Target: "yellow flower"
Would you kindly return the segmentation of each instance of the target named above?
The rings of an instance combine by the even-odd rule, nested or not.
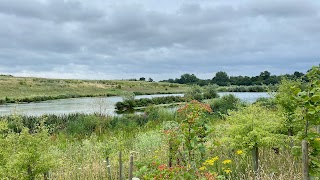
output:
[[[229,160],[225,160],[221,163],[225,164],[228,164],[232,162],[232,160],[231,160],[227,159]]]
[[[236,154],[240,155],[244,152],[242,150],[238,150],[237,149]]]
[[[201,171],[203,171],[207,169],[205,168],[207,167],[203,166],[198,169]]]
[[[232,171],[229,169],[227,169],[223,171],[227,174],[230,174]]]
[[[320,141],[320,138],[315,138],[316,141]]]
[[[158,157],[159,156],[154,156],[154,159],[157,159]]]
[[[215,161],[219,159],[217,155],[216,157],[212,158],[213,161]]]
[[[219,159],[217,155],[216,157],[214,157],[205,161],[203,164],[204,165],[210,165],[211,166],[215,164],[213,163]]]

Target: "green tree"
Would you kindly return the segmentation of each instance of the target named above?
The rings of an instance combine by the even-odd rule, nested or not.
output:
[[[293,75],[297,78],[300,78],[304,76],[304,74],[300,72],[296,71],[295,71]]]
[[[143,81],[147,80],[143,77],[139,78],[139,81]]]
[[[301,88],[301,81],[297,80],[291,80],[284,78],[280,83],[278,89],[276,94],[275,92],[275,100],[278,105],[279,109],[283,112],[284,116],[286,117],[284,123],[284,127],[288,134],[288,136],[292,136],[296,135],[299,130],[301,130],[301,122],[297,121],[296,117],[295,119],[297,109],[298,107],[298,101],[292,97],[294,94],[291,89],[293,87],[297,87]]]
[[[270,77],[271,73],[267,71],[263,71],[265,72],[261,72],[260,75],[259,75],[262,80],[266,80]]]
[[[183,84],[194,84],[198,82],[200,80],[193,74],[187,74],[189,73],[181,75],[180,80],[179,78],[178,83]]]
[[[206,138],[209,132],[209,128],[207,125],[207,117],[206,117],[208,113],[212,112],[212,111],[209,105],[205,104],[199,102],[194,100],[179,109],[178,110],[178,114],[181,121],[180,125],[182,133],[184,137],[184,145],[186,146],[187,154],[187,161],[192,167],[196,167],[196,163],[200,161],[196,161],[196,154],[199,153],[200,157],[199,159],[202,164],[205,154],[205,147],[204,143],[206,142]]]
[[[218,72],[217,72],[215,76],[212,80],[212,82],[220,86],[227,86],[229,84],[230,80],[226,72],[220,71]]]
[[[310,144],[310,148],[308,148],[309,152],[308,154],[310,159],[309,164],[309,174],[319,176],[320,166],[319,158],[320,152],[319,128],[320,124],[320,66],[316,66],[309,70],[306,75],[308,82],[306,86],[302,88],[296,86],[292,88],[294,94],[292,97],[298,101],[299,105],[302,109],[302,116],[301,121],[305,126],[304,130],[300,134],[301,139],[306,140]]]

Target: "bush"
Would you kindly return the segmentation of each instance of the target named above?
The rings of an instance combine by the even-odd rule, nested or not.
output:
[[[217,86],[211,85],[210,86],[206,86],[204,89],[203,98],[205,99],[209,99],[218,98],[219,96],[217,92]]]
[[[276,109],[277,107],[277,105],[274,98],[271,98],[261,97],[257,99],[254,103],[255,104],[260,104],[260,105],[269,109]]]
[[[52,148],[49,135],[46,129],[42,126],[38,127],[37,131],[31,135],[28,128],[23,128],[20,133],[15,133],[9,130],[6,122],[2,121],[0,123],[0,142],[2,146],[0,150],[0,179],[40,179],[43,175],[45,173],[57,166],[58,162],[56,156],[56,151]],[[8,132],[5,135],[1,134],[4,130]]]
[[[168,96],[166,97],[156,97],[151,99],[147,98],[144,98],[132,100],[126,100],[122,102],[117,102],[115,105],[116,110],[121,111],[126,111],[134,109],[136,107],[145,107],[153,105],[165,104],[169,104],[179,102],[183,102],[187,100],[183,97],[179,96]]]
[[[214,114],[219,115],[217,116],[223,117],[224,115],[228,115],[228,110],[233,110],[237,109],[240,104],[240,99],[236,97],[236,96],[232,94],[222,96],[220,99],[216,99],[212,101],[209,103],[212,110],[213,110]]]
[[[203,96],[202,91],[200,86],[194,85],[188,89],[185,94],[185,98],[189,100],[189,101],[192,100],[197,100],[199,101],[203,99]]]

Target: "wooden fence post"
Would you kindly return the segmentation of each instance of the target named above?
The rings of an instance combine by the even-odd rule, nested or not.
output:
[[[307,140],[302,140],[302,170],[303,180],[309,180],[309,165],[308,150],[308,144]]]
[[[168,167],[172,167],[172,162],[173,156],[172,153],[173,155],[172,150],[172,142],[170,138],[169,139],[169,156],[168,163]]]
[[[252,150],[252,157],[254,172],[256,176],[258,175],[259,171],[259,158],[258,147],[254,146]]]
[[[133,176],[133,155],[131,152],[130,156],[129,167],[129,180],[132,180]]]
[[[123,170],[122,157],[122,153],[120,150],[119,155],[119,180],[123,180]]]
[[[44,175],[44,180],[49,180],[49,172],[50,171],[46,172],[42,175]]]
[[[112,180],[111,171],[111,166],[109,161],[109,157],[107,157],[106,160],[107,170],[107,174],[108,180]]]
[[[28,175],[28,179],[31,180],[35,180],[35,176],[32,171],[31,165],[28,165],[27,169]]]

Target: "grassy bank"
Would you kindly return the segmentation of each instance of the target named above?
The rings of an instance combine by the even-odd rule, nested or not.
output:
[[[101,80],[78,80],[56,79],[34,78],[28,78],[4,76],[0,76],[0,103],[32,102],[56,99],[61,99],[79,97],[113,96],[119,95],[124,91],[134,92],[136,95],[151,94],[174,93],[180,93],[186,90],[187,86],[167,83],[147,82],[143,81]]]

